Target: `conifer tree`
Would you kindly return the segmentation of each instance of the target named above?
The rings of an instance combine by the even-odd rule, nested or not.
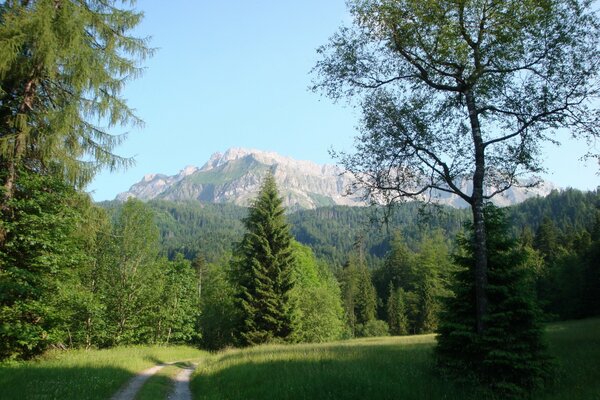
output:
[[[486,220],[488,236],[489,294],[489,312],[485,322],[488,328],[483,335],[477,335],[474,304],[469,300],[474,296],[475,290],[472,277],[475,266],[472,227],[467,235],[459,238],[460,250],[455,259],[461,269],[457,271],[453,297],[448,299],[445,310],[441,315],[440,326],[436,351],[438,363],[449,375],[464,378],[471,377],[492,388],[496,393],[507,397],[524,398],[532,390],[542,385],[549,372],[550,364],[542,338],[543,332],[531,280],[528,276],[529,270],[527,255],[508,234],[508,230],[502,211],[489,205],[486,209]]]
[[[240,337],[243,343],[250,345],[265,343],[274,340],[285,340],[291,333],[291,321],[288,306],[288,292],[292,287],[291,274],[294,263],[289,227],[284,216],[284,209],[273,176],[269,174],[265,179],[258,195],[250,207],[248,217],[243,221],[247,231],[238,247],[238,256],[235,262],[236,277],[239,291],[238,300],[242,315],[242,325],[240,329]]]
[[[25,171],[38,174],[56,174],[78,189],[84,187],[100,168],[116,169],[131,164],[132,160],[118,156],[112,150],[124,140],[124,135],[114,135],[109,131],[116,126],[141,125],[141,121],[121,96],[124,85],[143,71],[138,64],[152,53],[147,40],[134,37],[128,33],[141,21],[142,13],[126,8],[135,1],[101,0],[15,0],[0,2],[0,171],[0,211],[4,220],[12,214],[9,203],[14,194],[20,172]],[[0,247],[4,243],[6,232],[0,223]]]

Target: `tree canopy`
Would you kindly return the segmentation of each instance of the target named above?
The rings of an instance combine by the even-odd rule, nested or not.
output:
[[[131,36],[130,31],[141,21],[142,13],[119,5],[131,6],[134,1],[66,0],[17,0],[2,2],[0,10],[0,162],[7,173],[2,176],[6,196],[11,197],[19,166],[38,172],[55,172],[80,188],[89,182],[99,168],[106,167],[112,169],[130,164],[132,160],[115,155],[112,150],[122,141],[123,136],[112,135],[108,129],[119,125],[142,124],[120,94],[125,84],[142,73],[139,63],[152,53],[147,39]]]

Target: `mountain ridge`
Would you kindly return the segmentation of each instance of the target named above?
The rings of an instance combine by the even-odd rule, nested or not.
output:
[[[215,152],[202,167],[188,165],[177,174],[172,176],[156,173],[147,174],[127,191],[117,195],[116,200],[123,201],[132,196],[144,200],[161,199],[175,201],[195,200],[212,203],[231,203],[243,206],[249,205],[257,193],[264,176],[269,172],[273,174],[283,198],[284,205],[288,210],[311,209],[331,205],[362,206],[368,205],[359,194],[348,195],[348,189],[355,180],[339,166],[327,164],[318,164],[311,161],[298,160],[268,151],[233,147],[223,153]],[[555,187],[551,184],[543,183],[540,187],[532,189],[511,188],[502,196],[496,196],[493,201],[500,207],[519,203],[530,197],[545,196]],[[435,195],[435,202],[463,209],[467,204],[457,196],[441,193]],[[461,182],[460,186],[468,190],[469,182]]]

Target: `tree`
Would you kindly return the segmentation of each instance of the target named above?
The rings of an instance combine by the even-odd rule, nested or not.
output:
[[[201,313],[199,319],[199,327],[202,347],[215,350],[219,349],[237,344],[236,332],[241,324],[241,318],[240,311],[236,302],[236,292],[230,276],[228,275],[233,275],[229,268],[231,264],[228,260],[215,264],[210,263],[206,265],[202,295],[200,305]]]
[[[165,285],[165,281],[158,258],[158,230],[153,220],[153,213],[144,203],[135,199],[128,199],[118,214],[111,236],[111,240],[107,241],[100,257],[102,265],[102,299],[106,309],[106,319],[109,329],[107,341],[109,345],[120,344],[147,343],[153,337],[155,317],[161,305],[161,298]]]
[[[405,335],[409,333],[409,323],[407,313],[407,307],[405,299],[406,294],[404,290],[401,288],[394,289],[394,286],[390,283],[389,294],[387,301],[387,320],[389,325],[390,333],[393,335]]]
[[[449,295],[448,283],[448,279],[451,269],[451,260],[449,256],[446,242],[441,232],[437,230],[421,240],[419,246],[419,252],[415,260],[414,275],[411,284],[411,289],[416,295],[414,326],[414,331],[419,333],[432,332],[437,329],[438,321],[438,315],[442,306],[442,302],[443,298]]]
[[[540,322],[540,313],[536,303],[529,254],[510,237],[507,225],[502,211],[493,207],[486,207],[486,226],[488,234],[489,280],[488,290],[489,298],[489,309],[485,322],[487,328],[482,335],[476,331],[475,316],[475,305],[469,300],[475,295],[475,285],[472,276],[475,265],[475,239],[472,225],[466,235],[459,238],[459,248],[454,260],[460,268],[456,273],[453,288],[455,297],[448,297],[441,319],[436,352],[438,365],[447,373],[460,379],[472,378],[492,388],[496,393],[515,398],[525,398],[529,392],[541,386],[544,380],[548,378],[551,366],[543,339],[543,328]]]
[[[239,333],[244,344],[253,345],[268,342],[275,339],[284,340],[289,336],[292,330],[288,302],[289,292],[293,285],[291,275],[295,262],[291,245],[291,236],[274,178],[269,174],[265,178],[258,195],[251,205],[248,215],[244,222],[247,231],[239,245],[237,257],[235,264],[237,284],[239,289],[238,300],[242,315],[243,324]]]
[[[179,253],[172,262],[163,258],[160,270],[164,284],[161,295],[157,304],[157,310],[154,317],[155,333],[154,342],[159,343],[179,343],[190,343],[197,338],[196,324],[199,313],[198,278],[191,262],[186,259]]]
[[[55,177],[40,176],[22,171],[13,196],[8,204],[14,212],[3,221],[6,232],[4,246],[0,247],[0,359],[11,358],[29,358],[42,352],[52,343],[65,342],[63,323],[68,317],[59,299],[63,287],[74,279],[74,272],[79,264],[87,261],[83,248],[76,238],[77,227],[81,221],[81,213],[75,206],[80,199],[76,192]]]
[[[345,331],[344,316],[339,285],[326,265],[318,262],[310,248],[293,241],[292,245],[296,261],[293,273],[294,286],[290,291],[289,302],[292,318],[292,333],[289,339],[294,342],[322,342],[340,339]]]
[[[599,95],[599,22],[588,0],[480,1],[350,0],[349,5],[355,24],[343,28],[318,50],[323,56],[313,69],[317,77],[314,88],[335,99],[347,98],[360,100],[363,112],[362,129],[354,155],[342,155],[340,159],[372,200],[392,202],[410,197],[424,197],[446,192],[456,194],[470,205],[475,229],[474,254],[476,264],[474,272],[477,332],[484,332],[488,300],[487,292],[488,268],[484,206],[487,200],[515,185],[534,185],[536,181],[525,181],[522,177],[542,170],[539,160],[541,142],[557,142],[557,133],[563,128],[571,129],[572,136],[591,140],[600,136],[600,113],[593,102]],[[469,191],[461,189],[463,181],[471,182]]]
[[[79,188],[88,183],[100,168],[113,169],[129,165],[132,160],[115,155],[112,151],[125,137],[111,135],[108,130],[117,125],[142,124],[120,95],[125,83],[140,75],[141,69],[137,64],[153,52],[147,45],[147,39],[138,39],[127,34],[141,21],[142,13],[116,6],[117,1],[83,0],[13,0],[0,3],[0,167],[7,172],[2,175],[2,192],[0,196],[0,210],[4,214],[10,213],[8,204],[14,193],[19,171],[60,175],[69,183]],[[0,225],[0,246],[6,233]]]

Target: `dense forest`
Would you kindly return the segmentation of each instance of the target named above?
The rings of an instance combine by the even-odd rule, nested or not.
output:
[[[369,276],[376,295],[370,301],[374,308],[366,313],[387,323],[391,333],[408,333],[431,332],[436,328],[436,314],[448,289],[445,285],[452,271],[452,254],[456,251],[454,238],[463,231],[468,217],[466,210],[411,202],[397,205],[391,210],[374,208],[335,206],[291,212],[287,217],[293,238],[312,252],[318,263],[335,275],[345,296],[354,296],[354,280],[360,281],[359,276]],[[534,198],[506,209],[510,233],[535,259],[531,270],[546,320],[576,318],[599,314],[594,282],[598,282],[598,235],[600,200],[600,191],[584,192],[573,189],[555,190],[546,197]],[[240,241],[244,233],[242,220],[248,211],[244,208],[228,204],[178,203],[162,201],[150,201],[146,205],[153,210],[160,233],[160,254],[172,260],[179,254],[190,260],[200,258],[216,270],[225,270],[236,243]],[[432,311],[418,308],[426,307],[416,293],[428,278],[432,280]],[[356,335],[354,315],[364,311],[350,311],[355,300],[345,297],[348,330]],[[114,214],[123,206],[115,202],[105,202],[101,206]],[[394,306],[403,309],[405,315],[397,318]]]

